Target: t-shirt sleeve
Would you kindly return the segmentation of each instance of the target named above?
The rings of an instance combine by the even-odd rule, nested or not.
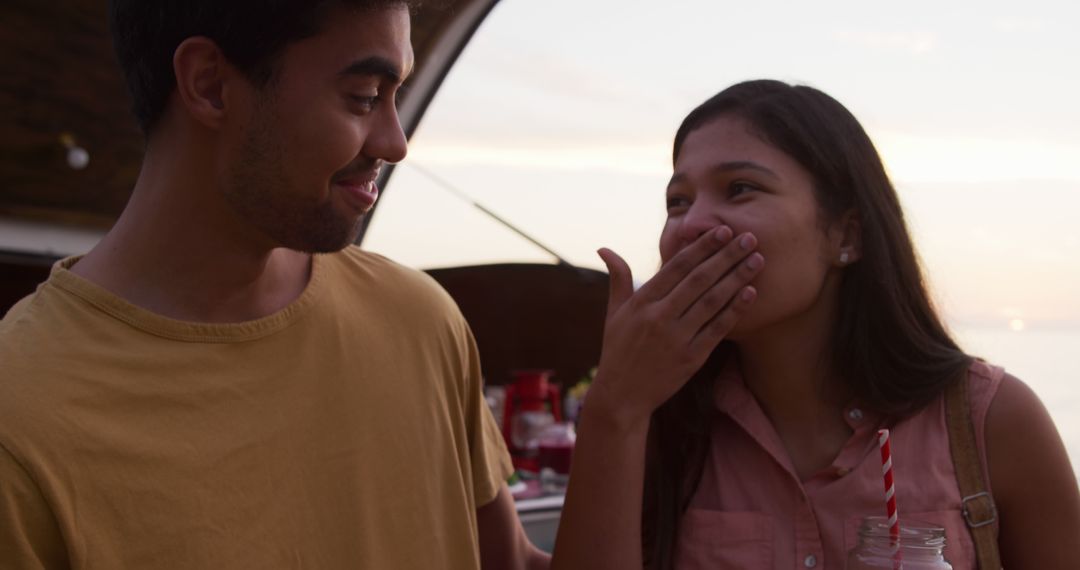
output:
[[[67,552],[59,527],[53,514],[37,485],[11,454],[0,443],[0,560],[5,570],[46,570],[68,568]]]
[[[490,503],[496,496],[501,487],[508,479],[513,472],[511,461],[501,433],[487,405],[481,400],[482,407],[480,411],[482,428],[479,442],[474,445],[472,457],[474,475],[474,491],[476,499],[477,507]]]
[[[469,435],[470,445],[471,468],[473,475],[473,489],[477,508],[490,503],[513,472],[512,464],[501,431],[484,398],[483,391],[483,380],[476,343],[468,327],[464,325],[464,354],[467,360],[464,371],[467,376],[466,410],[469,415],[466,423],[472,428]]]

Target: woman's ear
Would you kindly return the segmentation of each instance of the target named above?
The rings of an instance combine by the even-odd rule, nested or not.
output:
[[[862,254],[861,223],[857,210],[851,209],[844,213],[832,228],[831,237],[833,242],[834,260],[834,265],[841,267],[849,265],[859,260]]]
[[[177,98],[181,108],[192,119],[206,127],[216,130],[221,124],[227,111],[225,94],[226,84],[233,71],[216,43],[208,38],[195,36],[185,39],[174,52],[173,65],[177,86]]]

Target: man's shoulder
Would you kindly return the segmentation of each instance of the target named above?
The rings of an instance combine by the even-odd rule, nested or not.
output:
[[[0,322],[0,399],[28,401],[40,395],[51,401],[51,395],[67,390],[66,377],[87,370],[82,365],[87,357],[97,357],[102,347],[111,347],[104,325],[109,321],[93,305],[56,282],[51,277],[33,293],[19,301],[9,309]]]
[[[17,327],[19,322],[26,318],[29,308],[33,303],[37,295],[36,291],[23,298],[10,307],[0,320],[0,335],[4,334],[8,331]]]
[[[32,358],[37,351],[43,348],[39,340],[42,329],[57,328],[49,324],[50,316],[48,312],[39,310],[39,299],[43,291],[40,289],[15,303],[0,320],[0,374],[28,358]]]
[[[387,300],[398,299],[410,303],[433,303],[437,305],[454,304],[448,294],[436,281],[425,272],[405,266],[380,254],[363,250],[356,246],[351,246],[331,256],[330,278],[345,281],[352,285],[379,293],[379,297]]]
[[[36,405],[45,397],[54,392],[48,382],[49,370],[56,366],[55,349],[56,333],[62,332],[62,325],[56,323],[50,311],[41,309],[41,288],[36,292],[24,298],[11,307],[0,321],[0,418],[5,418],[0,424],[0,443],[14,432],[25,431],[25,426],[36,423],[41,419],[48,417],[47,410]]]
[[[385,273],[409,275],[422,275],[422,272],[408,267],[396,261],[375,252],[365,250],[354,244],[327,256],[343,265],[377,273]]]
[[[0,320],[0,347],[8,347],[16,340],[34,338],[36,342],[41,339],[34,336],[43,334],[50,337],[70,327],[72,314],[76,306],[83,304],[76,295],[72,294],[70,287],[64,285],[65,279],[69,282],[73,280],[67,272],[59,270],[70,265],[78,257],[68,257],[56,263],[46,280],[37,285],[35,290],[18,301],[7,310]]]

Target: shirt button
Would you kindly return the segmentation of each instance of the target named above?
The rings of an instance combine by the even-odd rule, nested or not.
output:
[[[804,566],[808,568],[814,568],[817,564],[817,557],[811,554],[807,556],[804,560]]]
[[[861,409],[857,408],[854,408],[848,412],[849,418],[855,421],[859,421],[863,419],[863,413]]]

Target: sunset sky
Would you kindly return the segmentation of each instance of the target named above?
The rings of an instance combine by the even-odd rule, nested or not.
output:
[[[602,269],[594,250],[607,245],[628,259],[638,280],[648,279],[659,263],[656,243],[664,216],[663,193],[670,170],[670,140],[683,115],[713,93],[739,80],[767,77],[816,86],[842,101],[863,123],[875,141],[898,188],[935,294],[948,317],[957,322],[1026,328],[1080,328],[1080,157],[1080,36],[1074,29],[1080,15],[1077,3],[1062,1],[937,3],[924,0],[890,4],[849,1],[730,3],[714,1],[502,0],[449,76],[412,141],[409,158],[395,171],[364,246],[420,268],[512,261],[550,262],[552,258],[430,180],[412,165],[429,171],[546,244],[574,264]]]

